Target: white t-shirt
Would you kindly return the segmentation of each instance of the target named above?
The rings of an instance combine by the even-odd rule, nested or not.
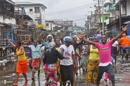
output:
[[[115,47],[118,45],[118,41],[115,41],[112,46]]]
[[[99,63],[99,66],[103,66],[104,67],[110,65],[108,64],[112,64],[112,62],[108,62],[106,63]]]
[[[73,65],[72,55],[76,54],[75,53],[74,48],[71,44],[68,48],[66,45],[61,45],[60,48],[60,50],[64,50],[63,56],[68,58],[69,56],[69,59],[64,59],[60,61],[60,65],[67,65],[65,66]]]

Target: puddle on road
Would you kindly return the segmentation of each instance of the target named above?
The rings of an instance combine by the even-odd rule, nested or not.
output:
[[[0,86],[12,86],[13,82],[14,84],[15,78],[15,73],[12,74],[4,76],[0,76],[2,77],[0,81]],[[23,81],[23,79],[20,75],[19,80],[19,81]],[[22,85],[21,84],[21,86],[22,86]]]
[[[28,84],[28,86],[44,86],[45,82],[45,76],[43,71],[41,71],[40,80],[37,80],[38,78],[37,77],[37,73],[36,75],[36,81],[34,82],[32,82],[31,77],[31,73],[29,69],[27,76],[28,76],[28,81],[29,79]],[[12,86],[12,85],[15,80],[15,73],[12,73],[12,74],[0,76],[0,86]],[[122,72],[121,74],[116,74],[116,78],[117,78],[116,82],[117,86],[130,86],[130,85],[127,84],[130,84],[129,80],[130,81],[129,77],[124,76]],[[76,81],[77,79],[76,86],[87,86],[87,83],[84,75],[80,76],[79,76],[78,80],[77,78]],[[24,79],[21,73],[20,76],[18,86],[23,86],[24,82]],[[129,70],[125,72],[130,75],[130,67],[126,67],[126,69]],[[96,86],[94,84],[90,86]],[[123,78],[126,77],[126,79]],[[122,85],[123,84],[125,85]]]
[[[28,72],[27,76],[28,78],[28,86],[44,86],[45,82],[44,74],[41,70],[41,75],[40,73],[41,76],[39,81],[37,77],[37,72],[35,75],[36,77],[36,81],[34,82],[32,82],[31,77],[31,72]],[[3,76],[5,75],[1,76],[0,81],[0,86],[12,86],[12,84],[13,84],[15,80],[15,75],[17,74],[13,73],[5,76]],[[18,81],[18,86],[23,86],[25,81],[23,76],[21,73]]]

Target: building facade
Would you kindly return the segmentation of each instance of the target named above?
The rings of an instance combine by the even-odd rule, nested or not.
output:
[[[108,11],[111,15],[112,14],[109,19],[109,21],[107,25],[107,26],[109,29],[110,31],[111,29],[112,34],[115,35],[119,32],[121,31],[121,26],[128,24],[126,25],[128,25],[128,29],[126,33],[129,35],[130,35],[130,5],[129,7],[130,3],[130,0],[113,0],[113,2],[109,2],[109,5],[107,2],[107,6],[110,5],[108,6],[112,9],[108,9]]]
[[[46,6],[40,3],[36,3],[26,2],[19,2],[21,3],[16,3],[15,11],[16,10],[17,11],[22,10],[21,13],[21,14],[25,14],[29,16],[33,19],[34,24],[36,25],[40,24],[41,25],[45,25],[45,12]]]
[[[9,38],[10,39],[13,41],[13,31],[14,27],[13,27],[16,23],[16,22],[14,14],[14,7],[15,3],[13,1],[9,0],[0,0],[0,4],[1,2],[0,7],[0,39],[1,43],[0,41],[0,46],[6,46],[6,37],[8,34]]]

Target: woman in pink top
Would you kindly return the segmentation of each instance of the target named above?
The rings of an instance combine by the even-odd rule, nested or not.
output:
[[[99,64],[98,74],[97,81],[97,86],[101,85],[100,84],[100,81],[104,72],[107,72],[109,74],[110,78],[110,79],[112,82],[112,86],[115,86],[115,78],[113,69],[112,64],[111,53],[111,49],[112,45],[114,42],[115,41],[119,38],[120,38],[123,33],[128,29],[128,26],[125,26],[122,30],[122,32],[118,35],[108,42],[107,43],[107,38],[104,36],[101,37],[101,43],[97,43],[92,41],[90,41],[85,38],[84,37],[84,41],[92,44],[97,48],[98,48],[99,52],[100,59]]]

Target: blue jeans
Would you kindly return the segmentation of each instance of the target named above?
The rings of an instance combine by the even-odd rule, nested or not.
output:
[[[127,49],[126,48],[130,49],[130,46],[126,47],[125,45],[122,49],[123,50]]]

